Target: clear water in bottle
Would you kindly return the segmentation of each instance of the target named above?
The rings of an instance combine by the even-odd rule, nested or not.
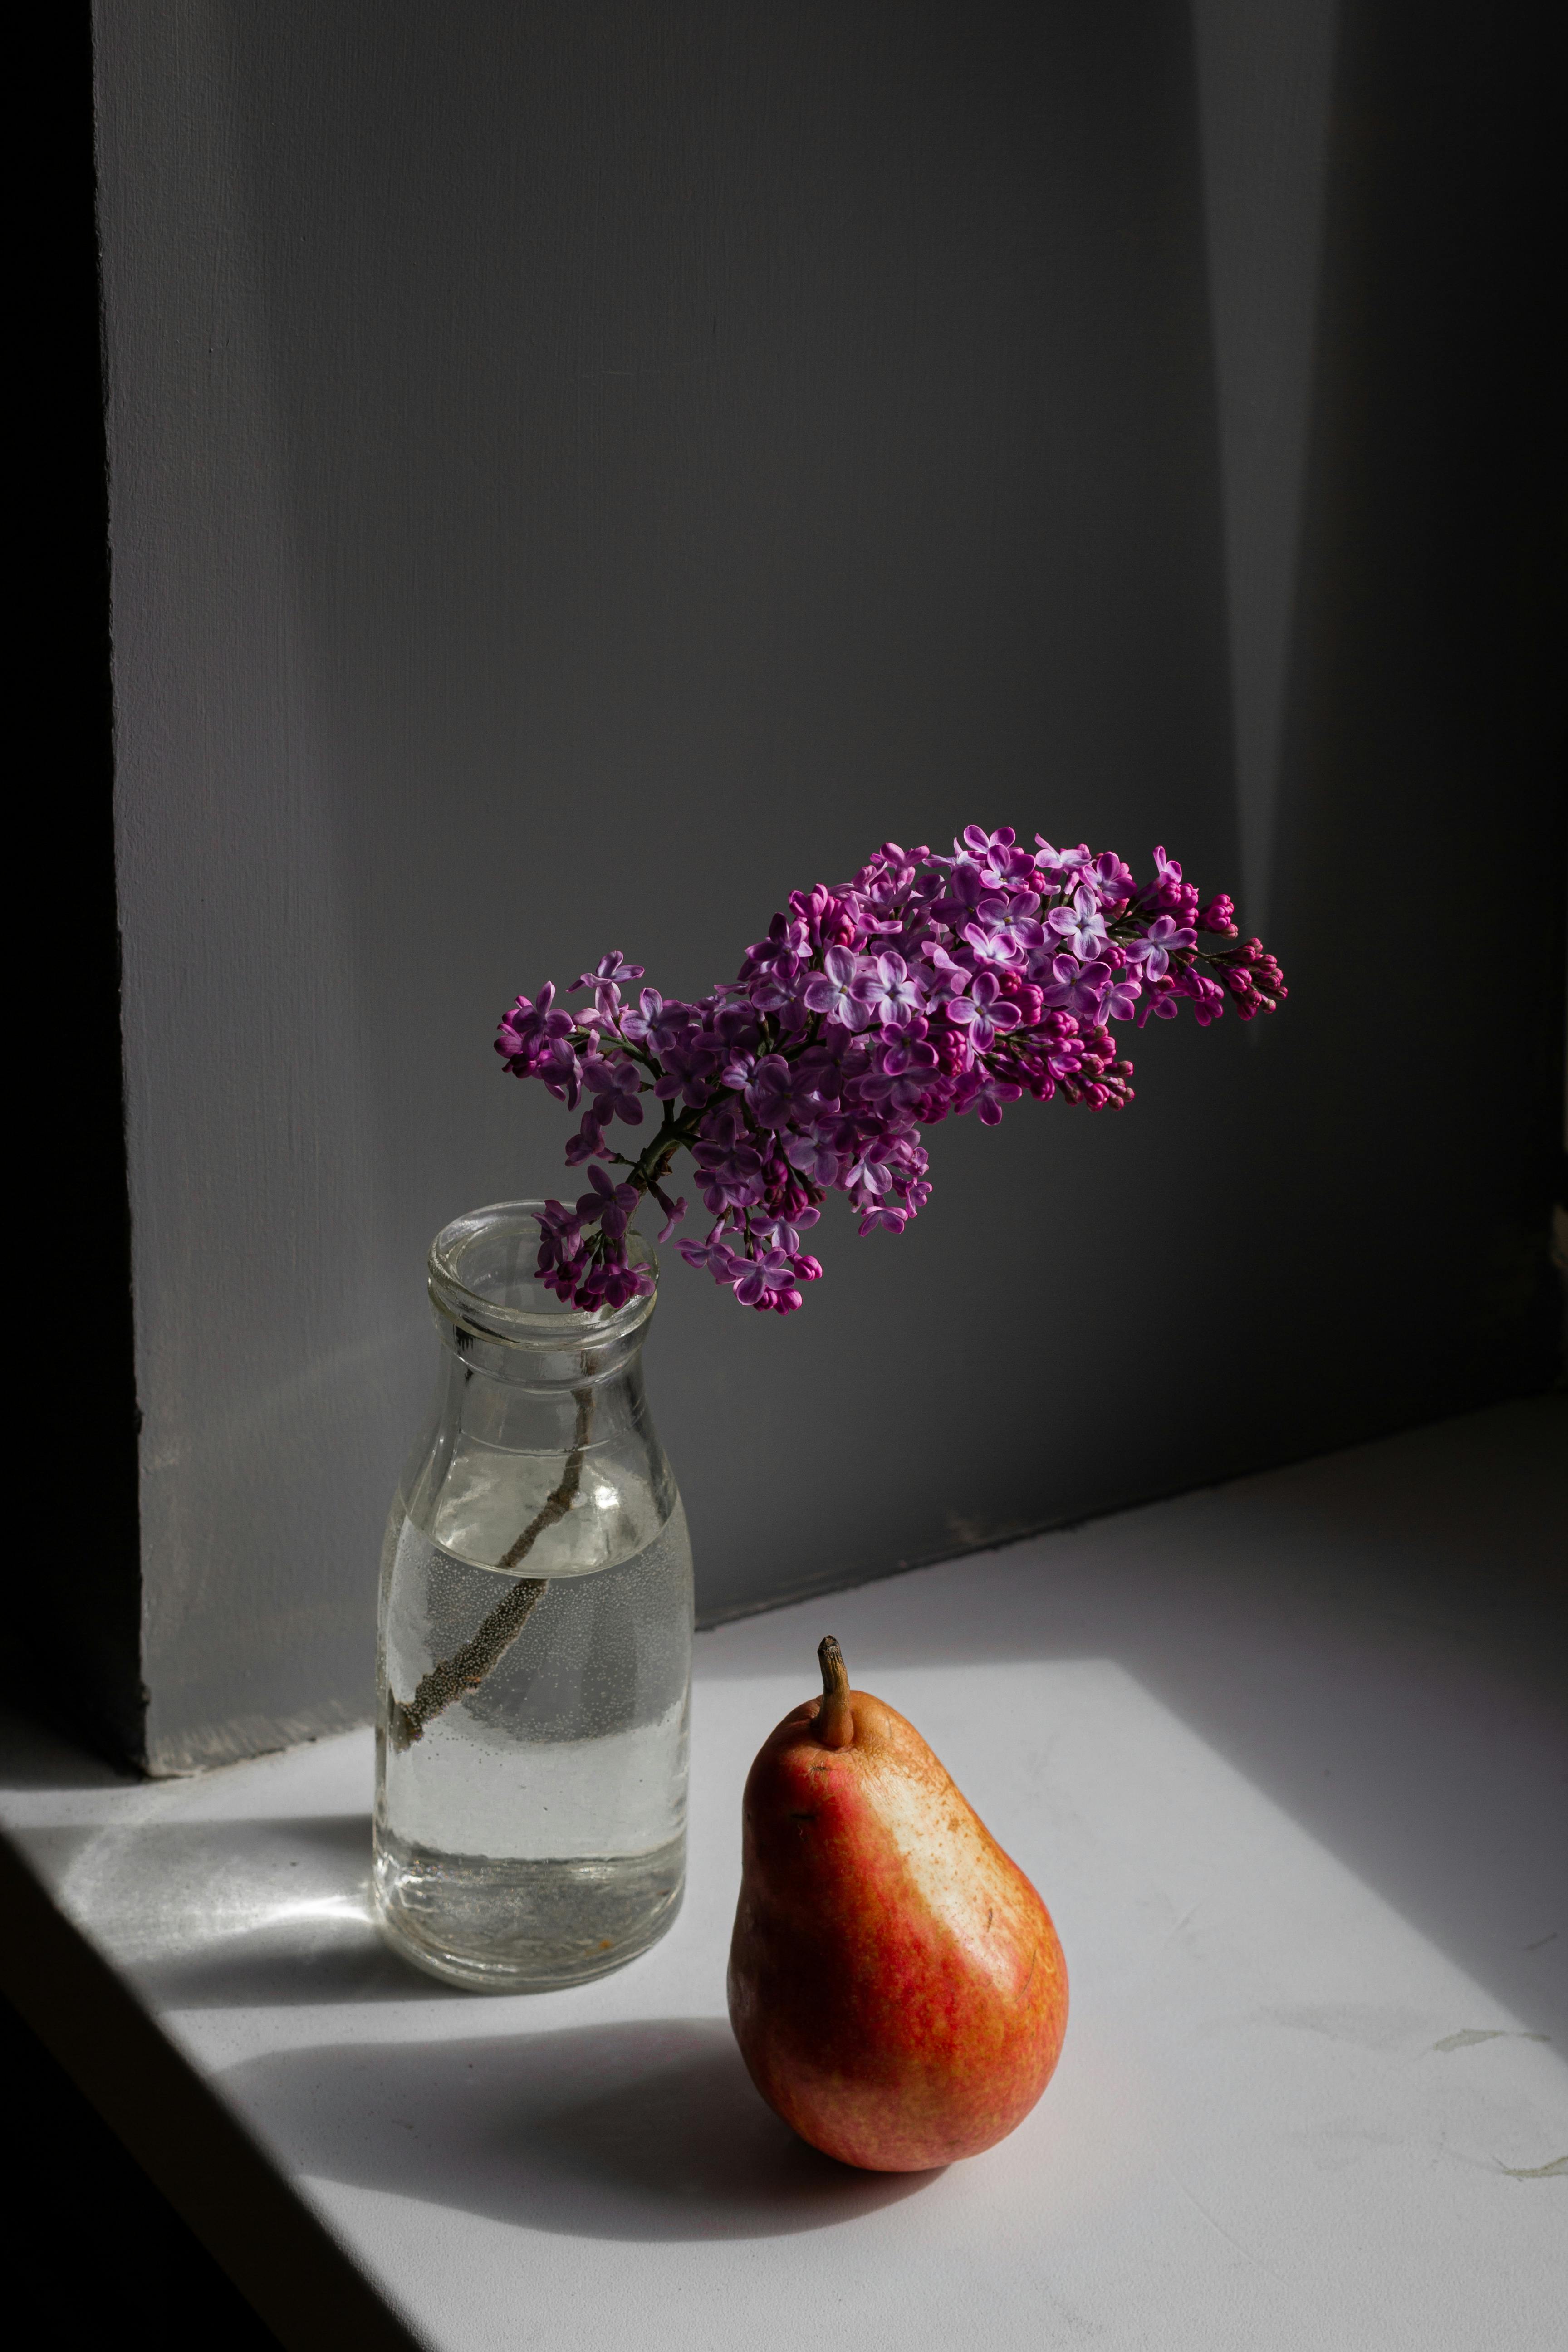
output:
[[[445,1707],[407,1747],[395,1746],[381,1706],[375,1882],[382,1916],[409,1955],[448,1979],[503,1990],[579,1982],[634,1958],[664,1932],[679,1903],[684,1872],[692,1563],[680,1503],[649,1542],[616,1564],[550,1576],[508,1648],[477,1687]],[[461,1649],[520,1580],[455,1557],[406,1518],[389,1538],[384,1632],[386,1685],[412,1692],[437,1660]]]

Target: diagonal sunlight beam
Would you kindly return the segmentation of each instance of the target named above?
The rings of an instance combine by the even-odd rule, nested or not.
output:
[[[1237,796],[1241,848],[1243,930],[1262,931],[1268,923],[1308,442],[1337,0],[1194,0],[1193,13],[1220,447]]]

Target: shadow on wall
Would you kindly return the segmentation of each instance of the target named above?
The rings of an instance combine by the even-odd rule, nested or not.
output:
[[[559,1187],[563,1122],[499,1075],[489,1042],[500,1007],[619,943],[671,994],[726,977],[791,887],[848,873],[885,837],[941,840],[975,814],[1139,847],[1167,837],[1216,887],[1235,867],[1222,570],[1190,30],[1184,0],[1160,0],[1124,23],[1020,5],[576,11],[281,3],[265,11],[103,11],[99,66],[111,421],[127,1048],[134,1162],[152,1753],[164,1769],[223,1753],[229,1727],[369,1702],[372,1591],[382,1515],[429,1374],[416,1320],[428,1237],[464,1207]],[[831,1276],[794,1333],[772,1331],[675,1267],[649,1364],[653,1392],[692,1511],[706,1600],[776,1592],[805,1549],[887,1564],[942,1541],[943,1514],[1037,1518],[1043,1467],[1026,1443],[1035,1332],[1048,1308],[1088,1314],[1084,1267],[1098,1254],[1131,1294],[1185,1223],[1188,1265],[1213,1272],[1215,1241],[1174,1133],[1127,1149],[1065,1119],[943,1140],[937,1213],[884,1252],[834,1231]],[[955,1491],[921,1411],[845,1371],[870,1353],[910,1360],[933,1339],[947,1351],[945,1437],[978,1491]],[[1028,1204],[1005,1297],[966,1278],[996,1188]],[[1126,1489],[1085,1397],[1080,1486],[1103,1501]],[[1185,1100],[1173,1117],[1194,1146],[1206,1115]]]

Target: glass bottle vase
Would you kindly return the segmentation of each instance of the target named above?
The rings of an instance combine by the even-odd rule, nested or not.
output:
[[[534,1281],[538,1202],[484,1208],[446,1227],[429,1253],[429,1294],[442,1348],[432,1416],[394,1498],[384,1549],[379,1616],[374,1890],[383,1927],[407,1958],[443,1979],[474,1988],[512,1992],[579,1983],[624,1964],[655,1942],[674,1919],[683,1889],[692,1614],[691,1554],[679,1496],[645,1402],[640,1355],[654,1297],[589,1314],[564,1307]],[[652,1249],[632,1234],[632,1260],[654,1268]]]

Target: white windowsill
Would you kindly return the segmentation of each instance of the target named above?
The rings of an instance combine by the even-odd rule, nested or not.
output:
[[[1548,1634],[1568,1552],[1568,1409],[1538,1399],[752,1620],[699,1638],[689,1889],[681,1918],[656,1952],[594,1987],[527,2000],[462,1996],[413,1975],[380,1945],[364,1905],[371,1739],[360,1732],[184,1782],[130,1785],[30,1728],[6,1734],[0,1824],[47,1902],[20,1881],[7,1938],[6,1988],[289,2346],[713,2347],[1149,2346],[1160,2352],[1388,2352],[1558,2344],[1568,2269],[1568,1740]],[[1073,2011],[1059,2074],[1028,2123],[988,2156],[921,2179],[855,2175],[802,2148],[754,2098],[729,2040],[722,1993],[744,1769],[768,1727],[815,1685],[815,1642],[833,1630],[853,1675],[911,1717],[1052,1907],[1070,1965]]]

